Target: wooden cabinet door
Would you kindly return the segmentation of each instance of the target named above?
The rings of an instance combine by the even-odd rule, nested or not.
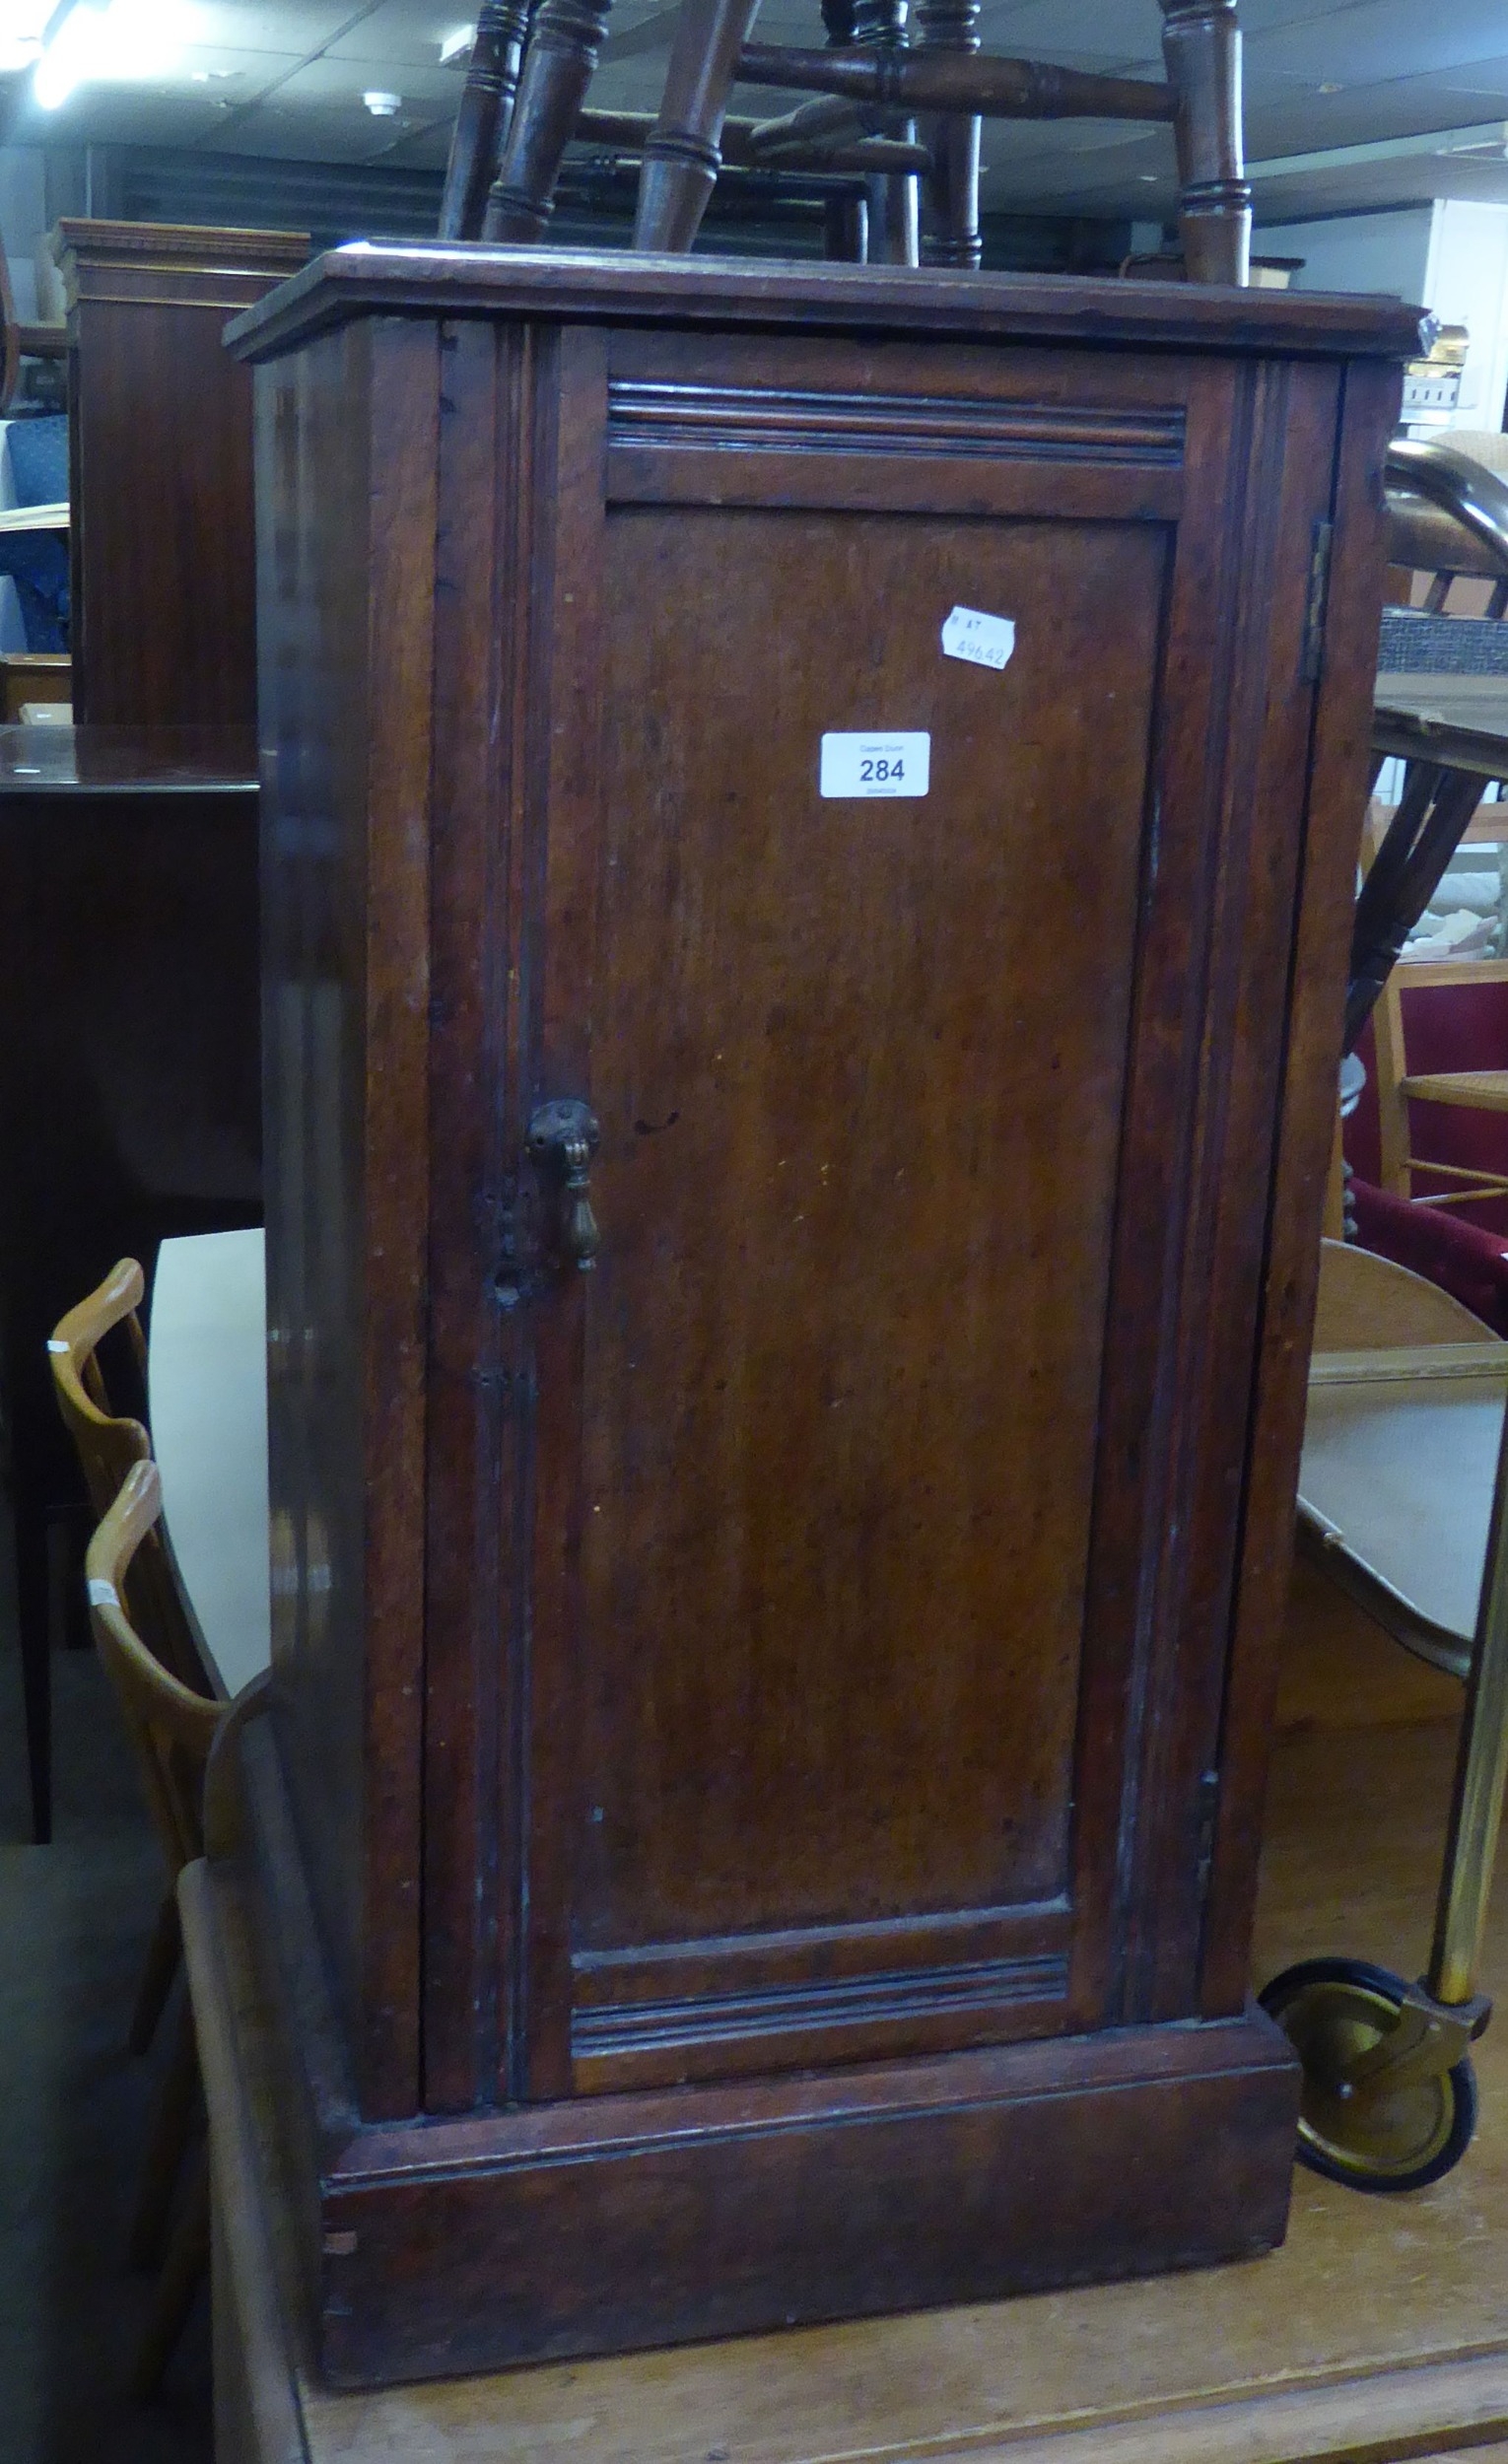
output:
[[[539,522],[550,573],[530,641],[537,748],[513,873],[519,1106],[581,1098],[600,1129],[590,1179],[602,1247],[589,1273],[551,1260],[549,1175],[525,1181],[513,1389],[523,1402],[505,1516],[524,1551],[512,1579],[511,1789],[500,1862],[511,2093],[548,2096],[930,2052],[1194,2009],[1192,1951],[1162,1995],[1128,1992],[1128,1949],[1156,1865],[1193,1940],[1230,1592],[1171,1597],[1167,1518],[1186,1559],[1241,1483],[1280,1046],[1225,965],[1243,925],[1216,882],[1223,847],[1252,857],[1251,795],[1265,793],[1268,884],[1246,964],[1286,967],[1308,716],[1296,634],[1312,513],[1325,511],[1336,379],[1323,371],[1268,385],[1219,367],[790,342],[748,371],[737,342],[566,336],[551,450],[579,474]],[[1219,1326],[1189,1332],[1210,1300],[1236,1312],[1236,1375],[1212,1422],[1179,1417],[1170,1383],[1220,1358]],[[1015,648],[1000,669],[945,653],[942,627],[955,606],[1012,620]],[[823,792],[823,739],[861,738],[915,768]],[[1158,1701],[1178,1666],[1198,1671],[1196,1717]],[[1262,553],[1261,605],[1240,612],[1239,571]],[[1234,1210],[1225,1230],[1195,1218],[1220,1183]],[[1253,673],[1229,683],[1242,624]]]

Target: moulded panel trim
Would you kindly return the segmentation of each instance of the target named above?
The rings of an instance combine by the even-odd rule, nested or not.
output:
[[[1183,407],[1117,409],[1098,406],[933,395],[699,384],[620,378],[608,382],[609,446],[894,454],[905,449],[934,456],[996,459],[1007,455],[1175,469],[1182,463],[1185,418]]]
[[[1043,1955],[968,1962],[684,1999],[587,2006],[573,2015],[572,2053],[577,2086],[591,2088],[708,2076],[796,2059],[820,2062],[926,2050],[935,2038],[942,2049],[1061,2028],[1066,2024],[1067,1955],[1059,1951]]]

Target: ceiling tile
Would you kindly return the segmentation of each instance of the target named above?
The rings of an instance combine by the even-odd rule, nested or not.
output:
[[[461,97],[464,82],[434,63],[426,67],[387,60],[373,60],[342,54],[327,54],[296,68],[279,89],[277,99],[283,104],[362,108],[361,94],[374,89],[399,93],[409,113],[433,117],[439,110],[453,117]]]
[[[439,69],[439,56],[442,40],[474,19],[475,10],[460,0],[379,0],[359,25],[328,43],[329,55],[417,68]],[[462,70],[444,71],[463,84]]]
[[[274,52],[302,57],[334,38],[358,12],[357,0],[339,6],[339,0],[196,0],[194,15],[198,35],[195,49]]]
[[[150,88],[83,88],[58,115],[29,114],[16,139],[196,147],[318,162],[431,166],[443,160],[463,78],[439,66],[440,39],[474,11],[474,0],[197,0],[198,38],[178,79]],[[1508,117],[1508,21],[1501,0],[1242,0],[1247,36],[1248,153],[1265,160]],[[1169,132],[1095,122],[990,123],[985,130],[986,200],[1031,210],[1163,217],[1173,206]],[[1158,0],[984,0],[983,29],[988,49],[1112,73],[1156,77],[1161,72]],[[592,99],[603,107],[653,110],[658,101],[674,19],[669,0],[617,0]],[[1345,189],[1358,205],[1427,192],[1504,193],[1501,168],[1425,160],[1368,166],[1365,191]],[[757,31],[765,40],[822,41],[819,0],[765,0]],[[359,103],[362,90],[381,87],[404,97],[400,122],[375,120]],[[769,90],[742,87],[736,98],[740,113],[762,115],[782,105]],[[1280,191],[1307,213],[1317,174],[1296,174]]]

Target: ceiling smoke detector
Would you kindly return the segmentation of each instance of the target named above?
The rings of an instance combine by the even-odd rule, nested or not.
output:
[[[382,91],[374,90],[362,93],[362,101],[369,113],[377,118],[391,118],[397,115],[401,107],[403,98],[398,94]]]

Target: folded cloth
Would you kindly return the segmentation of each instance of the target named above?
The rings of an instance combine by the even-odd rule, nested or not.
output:
[[[1442,916],[1427,912],[1400,954],[1400,963],[1412,961],[1462,959],[1490,952],[1497,933],[1498,920],[1495,914],[1486,917],[1462,910]]]

